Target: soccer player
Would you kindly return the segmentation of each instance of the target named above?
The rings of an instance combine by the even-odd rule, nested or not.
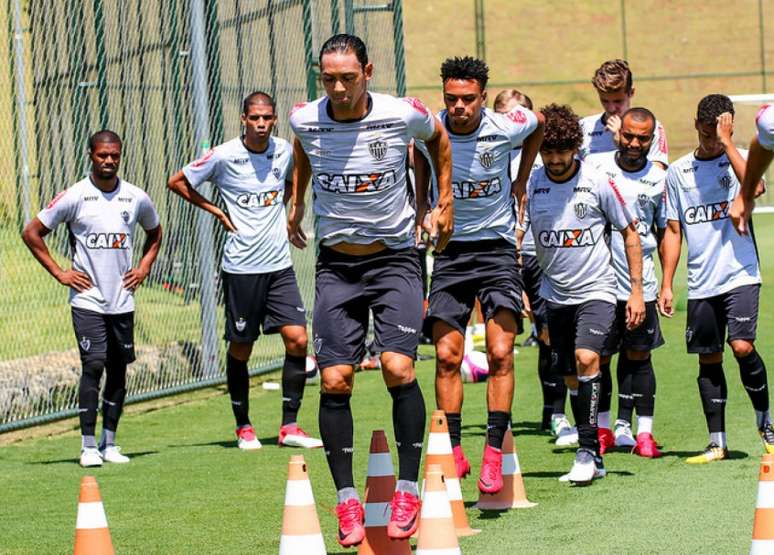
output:
[[[80,463],[83,467],[101,466],[103,461],[128,464],[129,460],[116,444],[116,433],[126,394],[126,366],[135,360],[134,337],[134,292],[148,276],[159,251],[162,235],[158,214],[151,200],[143,190],[118,177],[123,142],[116,133],[103,129],[89,137],[88,144],[91,172],[87,177],[57,195],[24,229],[22,238],[39,263],[61,284],[68,287],[74,329],[82,365],[82,374],[79,386],[79,414],[82,443]],[[72,252],[72,269],[62,269],[52,257],[43,238],[62,223],[67,224]],[[134,233],[137,222],[144,229],[146,235],[139,264],[132,268]],[[98,445],[95,434],[102,371],[106,374],[102,398],[103,430]]]
[[[741,380],[755,410],[756,423],[766,452],[774,454],[774,430],[769,412],[769,397],[765,364],[755,349],[761,277],[754,235],[738,235],[729,219],[729,208],[745,177],[745,151],[739,151],[732,142],[734,107],[728,96],[712,93],[699,101],[695,123],[699,143],[697,149],[676,161],[667,172],[667,227],[663,241],[664,278],[658,302],[659,310],[669,318],[674,314],[672,285],[684,234],[688,249],[688,298],[686,332],[687,351],[699,355],[698,387],[710,436],[709,443],[703,453],[687,459],[688,463],[699,464],[726,459],[725,405],[727,401],[727,388],[723,367],[724,339],[728,342],[738,363]]]
[[[757,136],[752,140],[746,165],[745,178],[741,186],[740,195],[734,200],[730,215],[735,227],[739,233],[748,233],[747,223],[754,207],[754,198],[763,192],[758,185],[764,173],[774,157],[774,105],[764,105],[759,111],[756,117]]]
[[[645,311],[642,288],[642,260],[640,240],[633,217],[612,179],[576,158],[582,142],[582,131],[577,117],[569,107],[552,104],[540,110],[545,116],[545,136],[539,151],[545,168],[532,173],[528,185],[524,225],[532,228],[538,261],[543,271],[540,294],[547,302],[550,342],[558,358],[558,363],[565,373],[578,432],[579,447],[571,471],[561,478],[582,486],[605,474],[597,436],[597,412],[600,393],[600,356],[615,321],[617,290],[615,271],[610,263],[611,254],[606,239],[607,229],[622,233],[630,278],[631,294],[626,305],[626,327],[632,330],[642,323]]]
[[[552,434],[557,438],[557,446],[577,444],[577,431],[569,422],[565,414],[565,406],[567,391],[563,376],[553,363],[546,314],[546,304],[539,294],[542,272],[536,258],[534,240],[531,229],[527,229],[519,249],[524,290],[532,316],[539,353],[538,360],[538,376],[540,380],[543,397],[543,409],[540,429],[550,429]],[[532,100],[526,95],[515,89],[508,89],[500,92],[495,98],[494,105],[495,112],[506,113],[518,105],[533,110]],[[511,150],[511,176],[516,176],[521,162],[522,145]],[[532,171],[538,170],[543,164],[538,156],[532,165]]]
[[[659,457],[660,453],[652,436],[656,381],[651,359],[651,351],[665,343],[660,328],[656,303],[658,284],[653,257],[666,226],[665,183],[666,171],[647,158],[654,136],[656,120],[653,114],[645,108],[632,108],[623,113],[620,134],[620,142],[617,151],[595,154],[587,157],[586,161],[613,179],[620,193],[636,220],[636,228],[640,236],[643,257],[642,266],[644,298],[646,310],[643,324],[633,329],[626,328],[626,301],[632,293],[624,243],[621,235],[615,232],[611,237],[612,264],[617,278],[617,304],[615,324],[602,354],[601,364],[609,368],[611,355],[618,353],[617,377],[619,394],[618,416],[613,433],[610,428],[610,395],[603,390],[599,405],[598,432],[601,454],[613,446],[634,448],[632,452],[647,458]],[[635,441],[631,428],[633,408],[637,410],[637,435]]]
[[[168,187],[189,202],[213,215],[228,233],[222,259],[222,277],[226,308],[226,325],[225,338],[229,343],[226,366],[227,383],[236,425],[237,446],[244,450],[260,449],[261,445],[249,418],[249,378],[247,365],[254,343],[261,334],[279,333],[286,348],[282,376],[282,417],[278,440],[279,445],[311,448],[323,446],[321,440],[309,436],[297,423],[306,380],[306,357],[307,349],[306,314],[292,265],[286,228],[284,204],[289,197],[293,157],[290,143],[271,134],[277,121],[274,101],[268,93],[257,91],[244,98],[241,119],[245,134],[213,148],[201,158],[187,165],[169,179]],[[206,182],[211,182],[219,191],[225,202],[227,213],[196,190]]]
[[[400,466],[386,533],[392,538],[408,538],[417,528],[419,507],[417,483],[425,426],[425,406],[414,368],[422,310],[422,288],[416,242],[417,214],[424,215],[424,206],[415,211],[413,193],[406,182],[407,150],[412,137],[426,142],[438,175],[438,199],[432,213],[431,237],[441,252],[451,236],[453,221],[450,148],[445,129],[418,100],[368,92],[368,84],[374,72],[364,42],[356,36],[341,33],[326,40],[318,57],[326,97],[296,106],[289,121],[295,135],[294,148],[293,194],[288,222],[289,239],[299,248],[306,246],[306,235],[301,227],[308,179],[312,177],[315,238],[317,243],[316,292],[313,322],[313,343],[321,371],[320,430],[337,493],[338,542],[345,547],[359,544],[364,536],[364,510],[353,483],[353,424],[350,403],[354,380],[354,365],[362,359],[370,310],[374,317],[375,349],[380,352],[382,375],[393,401],[392,416]]]
[[[582,118],[581,121],[584,137],[580,155],[581,159],[590,154],[601,152],[616,151],[620,139],[621,117],[630,107],[634,91],[632,74],[627,61],[619,59],[605,61],[596,71],[592,79],[592,83],[598,95],[603,112]],[[653,138],[647,158],[666,170],[668,164],[668,148],[665,130],[657,120]]]
[[[520,331],[522,304],[522,281],[517,262],[515,239],[516,222],[514,193],[520,186],[524,189],[542,138],[542,117],[518,105],[505,114],[498,114],[484,107],[487,97],[488,67],[483,61],[467,56],[446,59],[440,67],[445,108],[437,117],[447,129],[452,149],[452,187],[455,205],[453,234],[445,250],[435,255],[427,314],[424,322],[425,334],[432,334],[436,352],[436,405],[446,413],[458,476],[463,477],[471,472],[460,443],[463,395],[463,385],[460,370],[464,354],[465,330],[476,299],[480,301],[486,324],[486,346],[489,368],[487,387],[488,424],[487,437],[478,485],[483,493],[495,493],[502,489],[502,443],[509,426],[514,387],[513,348],[515,335]],[[512,180],[510,174],[510,151],[523,143],[525,152],[518,173]]]

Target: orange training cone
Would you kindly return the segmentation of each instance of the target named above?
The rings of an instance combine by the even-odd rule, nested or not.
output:
[[[468,522],[461,490],[459,478],[457,477],[451,443],[448,432],[448,425],[444,410],[435,410],[432,414],[426,457],[425,469],[429,469],[430,465],[437,464],[441,466],[453,515],[456,532],[458,536],[468,536],[478,534],[481,530],[471,528]]]
[[[759,481],[750,555],[761,555],[774,553],[774,455],[767,454],[762,457],[759,475]]]
[[[527,499],[512,431],[509,426],[502,445],[502,463],[503,487],[501,491],[496,494],[490,494],[480,493],[478,502],[475,507],[482,510],[505,510],[513,508],[529,508],[537,505]]]
[[[424,497],[421,509],[416,555],[461,555],[455,530],[451,507],[444,482],[444,477],[440,465],[432,464],[427,466],[424,484]]]
[[[325,555],[326,551],[316,511],[313,494],[303,455],[293,455],[290,459],[288,470],[288,477],[283,518],[283,523],[279,551],[279,555],[295,555],[301,553],[305,555]]]
[[[358,550],[358,555],[411,555],[409,540],[391,540],[387,535],[387,526],[391,514],[390,509],[390,504],[396,484],[391,456],[389,450],[386,436],[384,430],[375,430],[372,435],[367,474],[365,498],[365,525],[366,535]]]
[[[114,551],[103,505],[97,482],[93,476],[84,476],[81,481],[79,501],[77,516],[74,555],[114,555]]]

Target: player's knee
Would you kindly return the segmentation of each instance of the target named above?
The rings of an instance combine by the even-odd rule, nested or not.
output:
[[[730,345],[736,358],[745,358],[752,354],[754,350],[754,345],[752,342],[745,340],[734,340],[730,342]]]
[[[459,371],[463,356],[462,350],[449,342],[442,341],[438,343],[436,349],[437,367],[437,373],[444,375],[453,374]]]
[[[509,367],[512,371],[513,361],[513,350],[512,343],[506,342],[498,342],[488,347],[488,357],[490,361],[490,365],[496,372],[499,368],[506,372]]]
[[[96,353],[91,355],[82,362],[82,374],[91,378],[95,378],[98,382],[102,375],[102,373],[107,361],[106,353]]]
[[[229,354],[234,358],[240,361],[245,362],[249,360],[251,353],[253,345],[252,343],[231,342],[229,346]]]
[[[717,353],[708,353],[699,355],[699,360],[700,364],[715,364],[722,363],[723,359],[723,355],[722,351]]]
[[[388,387],[402,384],[409,383],[415,379],[415,372],[413,362],[413,358],[399,353],[388,353],[386,352],[381,354],[381,361],[384,380]]]
[[[353,385],[352,375],[348,375],[341,372],[337,368],[333,367],[334,368],[328,368],[321,372],[321,389],[323,393],[334,394],[346,394],[348,395],[352,393]]]
[[[642,351],[626,350],[626,358],[632,361],[647,361],[650,357],[650,351]]]
[[[307,334],[305,328],[297,326],[299,329],[291,332],[283,336],[285,347],[288,354],[295,356],[305,356],[307,352],[308,342]]]
[[[600,358],[598,354],[592,351],[584,349],[576,351],[576,363],[579,375],[583,375],[587,371],[592,371],[593,368],[599,365]]]
[[[577,390],[579,386],[579,382],[578,381],[577,376],[567,375],[569,376],[564,376],[564,381],[567,388],[571,390]]]

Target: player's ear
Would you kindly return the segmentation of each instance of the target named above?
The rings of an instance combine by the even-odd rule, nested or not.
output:
[[[488,90],[484,89],[481,94],[482,98],[482,104],[486,105],[487,99],[487,91]]]
[[[245,126],[246,124],[246,115],[247,114],[243,113],[240,115],[240,119],[242,126]]]
[[[365,65],[364,71],[366,79],[366,80],[370,80],[372,78],[373,72],[373,64],[370,62]]]
[[[629,92],[628,95],[629,98],[632,98],[634,96],[635,92],[635,88],[633,87],[632,87]]]

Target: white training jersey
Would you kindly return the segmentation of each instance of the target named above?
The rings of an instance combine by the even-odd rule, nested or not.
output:
[[[614,233],[628,226],[634,219],[613,180],[586,163],[578,163],[578,169],[574,176],[562,183],[552,182],[544,168],[533,172],[529,181],[525,223],[533,228],[537,260],[543,271],[539,295],[545,300],[562,305],[577,305],[592,300],[599,300],[615,304],[617,299],[617,285],[615,273],[611,264],[611,255],[606,236],[608,227],[612,226]]]
[[[711,160],[699,160],[692,152],[682,157],[672,164],[667,173],[667,219],[680,222],[688,249],[687,267],[688,299],[708,298],[719,295],[741,286],[761,283],[756,246],[752,235],[741,235],[737,233],[729,217],[729,209],[740,188],[740,184],[725,153]],[[748,151],[739,149],[745,159]]]
[[[759,144],[764,148],[768,150],[774,150],[774,104],[770,105],[766,105],[761,107],[756,117],[756,122]]]
[[[614,151],[618,148],[614,140],[613,135],[606,127],[604,120],[605,112],[581,118],[580,122],[583,133],[583,143],[579,155],[580,159],[585,159],[587,155],[603,152]],[[661,123],[657,119],[652,143],[648,155],[649,160],[662,163],[668,166],[668,146],[666,133]]]
[[[537,119],[534,113],[525,108],[518,106],[507,113],[497,113],[486,108],[482,108],[480,124],[476,130],[464,136],[451,132],[446,109],[440,112],[437,116],[447,129],[452,149],[452,189],[454,201],[454,224],[453,241],[473,241],[497,239],[504,239],[515,245],[516,219],[514,209],[515,202],[511,190],[511,180],[516,177],[510,174],[510,154],[513,148],[519,146],[537,128]],[[439,198],[436,191],[432,198]]]
[[[435,132],[436,119],[419,100],[411,98],[400,99],[387,94],[369,93],[369,106],[367,115],[358,121],[342,122],[333,120],[328,97],[297,105],[290,116],[290,126],[302,145],[311,165],[316,240],[326,246],[342,242],[364,244],[380,241],[390,248],[414,247],[414,228],[415,210],[413,193],[407,181],[407,147],[412,139],[430,140]]]
[[[665,187],[666,171],[649,160],[641,170],[634,172],[623,171],[616,161],[616,151],[590,155],[585,161],[612,178],[618,190],[632,214],[637,220],[636,227],[640,237],[643,259],[643,267],[642,272],[644,300],[648,302],[656,300],[658,292],[658,281],[655,268],[654,255],[658,247],[658,242],[654,227],[663,230],[666,226],[666,214]],[[612,233],[610,244],[612,255],[612,264],[616,275],[618,287],[618,300],[627,300],[631,294],[630,275],[622,233]]]
[[[522,241],[521,254],[529,256],[536,256],[534,238],[531,227],[527,226]],[[510,152],[511,163],[511,178],[513,181],[517,177],[519,166],[521,161],[522,147],[517,147]],[[531,173],[543,167],[542,158],[538,153],[531,168]],[[524,226],[516,225],[523,229]]]
[[[292,147],[287,140],[271,136],[267,149],[260,153],[249,150],[239,137],[215,147],[198,160],[183,168],[183,173],[194,188],[199,188],[204,182],[211,182],[219,191],[225,203],[230,218],[238,233],[228,233],[223,253],[222,268],[225,272],[236,274],[250,274],[267,273],[289,268],[292,264],[289,249],[285,210],[283,202],[286,182],[291,180],[293,161]]]
[[[159,226],[159,217],[149,196],[141,189],[119,178],[116,189],[106,194],[93,184],[90,178],[85,178],[57,195],[37,216],[45,227],[52,231],[61,223],[67,224],[70,245],[73,255],[72,266],[74,270],[85,273],[92,284],[92,288],[80,293],[71,287],[69,296],[70,306],[104,314],[119,314],[132,312],[134,308],[133,292],[122,287],[124,276],[132,267],[133,244],[135,224],[139,223],[144,230],[152,230]]]

